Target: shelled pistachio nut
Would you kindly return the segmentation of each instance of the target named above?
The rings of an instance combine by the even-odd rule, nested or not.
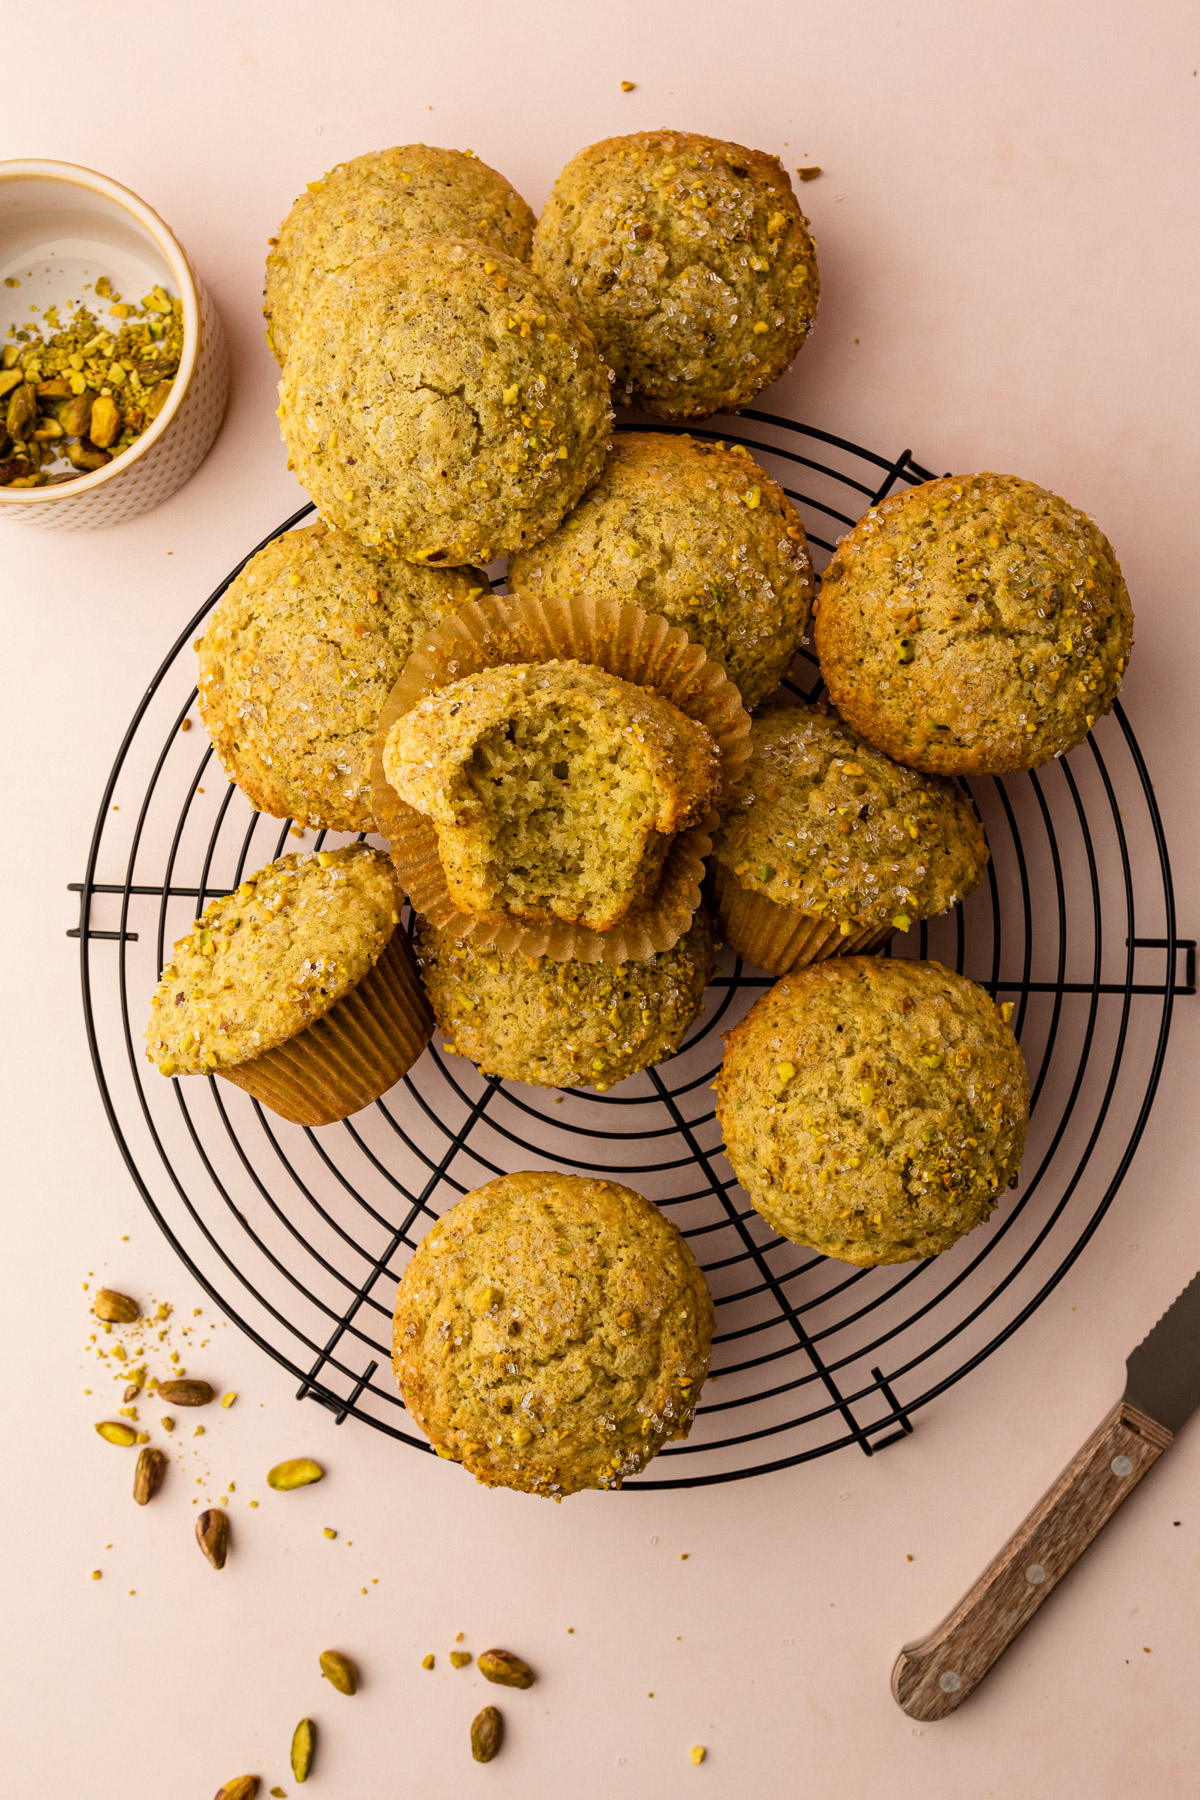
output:
[[[356,1666],[352,1660],[339,1651],[328,1650],[321,1653],[319,1660],[322,1673],[339,1692],[350,1697],[357,1693],[358,1681],[358,1674]]]
[[[167,1403],[187,1407],[203,1406],[211,1403],[215,1396],[213,1387],[203,1380],[176,1379],[160,1383],[156,1398]]]
[[[229,1544],[229,1523],[227,1514],[219,1508],[209,1508],[200,1513],[196,1523],[196,1533],[197,1541],[205,1557],[216,1570],[221,1570],[225,1566]]]
[[[295,1779],[300,1783],[306,1782],[311,1771],[316,1743],[316,1726],[310,1718],[304,1718],[298,1724],[293,1735],[291,1750],[291,1765]]]
[[[325,1470],[312,1458],[295,1458],[279,1463],[270,1469],[267,1476],[268,1487],[280,1491],[288,1491],[322,1480]]]
[[[137,1441],[137,1431],[131,1426],[119,1421],[103,1421],[95,1424],[95,1430],[105,1441],[119,1447],[132,1447]]]
[[[520,1689],[527,1689],[533,1685],[535,1677],[528,1665],[521,1659],[504,1649],[491,1649],[480,1653],[477,1659],[477,1665],[481,1674],[490,1682]]]
[[[134,1322],[140,1315],[140,1306],[136,1299],[106,1287],[101,1287],[96,1291],[92,1305],[93,1314],[103,1322],[122,1324]]]
[[[484,1763],[489,1762],[497,1755],[503,1740],[503,1718],[496,1706],[490,1706],[481,1710],[472,1723],[470,1733],[473,1758],[478,1762]]]
[[[141,1448],[135,1469],[133,1496],[138,1505],[146,1505],[160,1489],[167,1469],[167,1459],[162,1450],[147,1446]]]

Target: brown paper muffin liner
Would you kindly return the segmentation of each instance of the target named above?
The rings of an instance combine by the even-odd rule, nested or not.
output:
[[[292,1122],[306,1126],[325,1125],[342,1119],[380,1098],[413,1065],[432,1036],[433,1018],[406,933],[396,928],[373,968],[329,1011],[285,1043],[243,1063],[218,1070],[218,1074],[244,1089],[269,1109]]]
[[[373,813],[413,907],[440,928],[479,948],[591,962],[641,961],[673,946],[688,929],[697,909],[717,813],[673,837],[659,883],[651,899],[607,932],[557,920],[484,922],[457,909],[446,886],[433,825],[398,797],[383,772],[383,749],[393,724],[425,695],[460,678],[500,664],[575,660],[596,665],[631,683],[652,689],[709,730],[719,749],[726,796],[743,771],[750,754],[749,720],[738,690],[705,651],[664,618],[612,600],[492,598],[469,605],[422,638],[410,656],[383,709],[372,752]]]
[[[776,976],[832,956],[868,953],[884,946],[895,934],[895,926],[866,926],[843,935],[839,922],[780,905],[761,894],[746,890],[736,878],[715,859],[710,865],[708,890],[720,937],[741,959]]]

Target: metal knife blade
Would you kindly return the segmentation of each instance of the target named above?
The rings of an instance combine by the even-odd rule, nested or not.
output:
[[[1200,1274],[1196,1275],[1126,1360],[1127,1379],[1123,1399],[1175,1434],[1200,1404]]]

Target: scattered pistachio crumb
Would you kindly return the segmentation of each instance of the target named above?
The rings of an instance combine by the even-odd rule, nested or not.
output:
[[[236,1402],[237,1396],[236,1391],[230,1391],[223,1395],[220,1403],[223,1408],[228,1409]]]
[[[91,1579],[95,1581],[102,1579],[102,1571],[98,1569],[91,1571]]]
[[[635,90],[636,85],[633,81],[625,80],[620,83],[622,92],[630,92]]]
[[[691,1760],[693,1764],[698,1766],[704,1762],[706,1758],[706,1747],[702,1746],[693,1746],[690,1752]]]
[[[336,1529],[328,1527],[323,1528],[323,1536],[328,1539],[336,1539],[337,1535],[338,1535]]]
[[[468,1652],[457,1650],[450,1651],[450,1660],[453,1667],[457,1669],[467,1666],[472,1660],[472,1655]]]
[[[797,168],[797,174],[802,182],[807,182],[818,178],[822,173],[822,168],[818,165],[813,165]]]
[[[435,1657],[433,1653],[429,1653],[422,1659],[421,1666],[424,1670],[433,1670],[435,1666]]]

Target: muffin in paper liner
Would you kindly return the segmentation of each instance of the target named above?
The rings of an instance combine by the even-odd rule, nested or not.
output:
[[[720,936],[726,945],[745,961],[777,977],[793,970],[838,955],[865,954],[879,949],[894,936],[897,928],[889,924],[860,926],[843,933],[841,922],[777,903],[762,894],[748,890],[715,859],[709,865],[708,893]]]
[[[331,1123],[361,1109],[385,1093],[415,1061],[432,1035],[433,1017],[400,916],[402,900],[395,868],[384,854],[361,842],[310,854],[294,852],[245,877],[236,887],[214,897],[188,933],[176,942],[151,999],[145,1053],[164,1076],[221,1075],[288,1120],[307,1126]]]
[[[743,771],[750,754],[749,720],[736,687],[704,650],[664,618],[612,600],[492,598],[470,604],[426,635],[413,650],[383,709],[372,755],[373,810],[412,906],[437,927],[480,948],[588,962],[643,960],[673,946],[690,926],[700,902],[705,862],[718,813],[674,837],[653,899],[609,930],[599,931],[562,921],[486,923],[456,909],[445,884],[433,824],[399,799],[384,775],[383,751],[394,723],[424,696],[464,676],[505,663],[543,663],[564,660],[592,663],[629,682],[655,691],[710,731],[720,755],[724,797]]]
[[[389,1090],[416,1061],[432,1037],[433,1017],[405,930],[397,927],[371,970],[325,1014],[286,1042],[245,1062],[217,1069],[217,1074],[240,1087],[272,1111],[294,1123],[310,1127],[336,1122],[366,1107]]]

